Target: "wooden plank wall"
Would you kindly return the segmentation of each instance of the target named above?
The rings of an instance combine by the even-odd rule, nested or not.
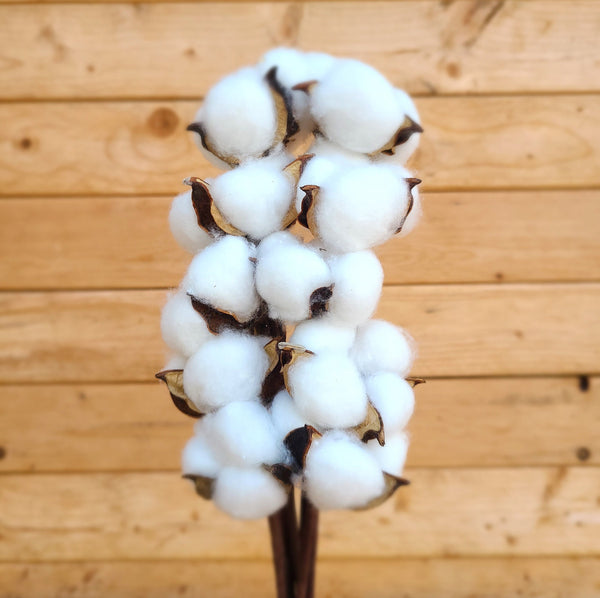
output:
[[[178,474],[179,452],[191,430],[152,377],[165,359],[157,323],[166,288],[177,283],[189,259],[169,237],[165,216],[184,176],[213,174],[184,131],[205,91],[221,75],[255,59],[272,45],[283,44],[365,59],[415,96],[427,132],[412,165],[423,181],[426,217],[414,235],[380,249],[387,280],[379,314],[410,329],[420,347],[415,373],[430,380],[418,388],[408,472],[413,486],[375,511],[359,514],[336,512],[323,515],[317,596],[393,598],[523,596],[600,597],[600,53],[600,4],[594,0],[405,0],[393,2],[147,2],[34,3],[0,1],[0,420],[0,597],[55,597],[273,596],[266,525],[232,521],[196,498]]]

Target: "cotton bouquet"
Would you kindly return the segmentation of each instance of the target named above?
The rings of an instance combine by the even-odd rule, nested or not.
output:
[[[184,476],[192,480],[199,494],[233,517],[253,519],[269,516],[279,597],[312,597],[318,509],[362,509],[378,505],[406,482],[401,476],[409,443],[405,428],[413,412],[415,379],[407,378],[414,356],[413,342],[405,331],[385,321],[372,319],[382,290],[383,270],[371,248],[412,231],[421,213],[418,182],[403,165],[417,147],[422,130],[414,104],[406,93],[393,87],[379,72],[361,62],[281,48],[268,52],[258,64],[225,77],[210,90],[189,129],[205,157],[226,172],[212,179],[187,178],[188,191],[174,198],[168,221],[177,243],[194,255],[179,289],[170,296],[162,312],[161,331],[173,356],[158,377],[166,382],[176,407],[197,421],[182,458]],[[297,529],[293,487],[301,491],[301,524]]]

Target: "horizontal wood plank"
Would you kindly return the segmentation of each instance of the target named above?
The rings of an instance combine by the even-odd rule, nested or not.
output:
[[[506,379],[434,379],[416,389],[417,407],[409,426],[412,441],[407,465],[419,467],[571,465],[580,463],[600,464],[600,378],[510,378]],[[4,458],[0,459],[0,472],[46,471],[54,472],[179,470],[181,449],[192,433],[192,422],[173,407],[165,388],[159,383],[143,384],[69,385],[33,385],[5,386],[2,390],[5,399],[0,404],[0,446]]]
[[[600,486],[600,467],[554,468],[407,470],[406,475],[413,482],[376,510],[360,512],[334,511],[322,513],[319,551],[321,558],[334,557],[520,555],[559,555],[600,556],[600,506],[597,499]],[[50,474],[3,475],[0,487],[1,521],[0,561],[38,561],[116,559],[269,558],[266,521],[234,521],[195,494],[191,484],[169,473],[56,475]]]
[[[195,3],[93,4],[42,4],[30,6],[0,6],[0,22],[4,23],[0,93],[1,98],[96,98],[201,97],[220,76],[255,60],[272,46],[285,45],[359,58],[379,69],[396,84],[419,94],[573,91],[600,90],[600,78],[595,53],[600,14],[594,0],[472,2],[461,0],[449,3],[425,1],[386,2],[234,3],[208,2]]]
[[[392,598],[403,596],[414,598],[482,598],[490,596],[517,596],[529,598],[577,596],[581,598],[590,598],[595,595],[600,581],[600,559],[596,558],[488,558],[352,560],[346,559],[338,561],[320,560],[317,565],[316,582],[316,595],[343,598],[367,597]],[[82,598],[157,598],[179,595],[184,596],[209,595],[213,598],[263,598],[275,595],[272,566],[269,562],[229,561],[171,561],[167,562],[118,562],[0,564],[0,598],[13,598],[17,596],[35,596],[39,598],[59,598],[69,594]]]
[[[0,104],[0,119],[4,124],[0,137],[0,195],[70,196],[129,194],[174,194],[183,190],[182,179],[190,175],[213,176],[218,173],[202,159],[185,129],[198,107],[197,102],[138,102],[16,103]],[[429,190],[586,188],[600,186],[600,153],[597,142],[600,132],[600,95],[550,96],[423,98],[418,101],[426,131],[412,167]]]
[[[394,240],[377,249],[383,265],[387,284],[412,283],[558,281],[600,281],[600,240],[597,217],[600,201],[600,191],[572,191],[566,200],[564,192],[425,193],[425,214],[419,227],[408,237]],[[169,232],[167,218],[171,197],[120,197],[114,198],[0,199],[0,285],[3,289],[152,288],[178,285],[191,257],[176,245]]]
[[[484,376],[598,373],[600,348],[600,283],[577,284],[519,285],[458,285],[394,286],[385,288],[377,315],[404,327],[415,337],[420,348],[413,374],[425,376]],[[0,344],[0,378],[3,383],[36,382],[147,381],[164,365],[165,353],[159,331],[160,306],[166,301],[166,292],[158,291],[37,292],[33,293],[7,292],[0,294],[0,326],[4,331]]]

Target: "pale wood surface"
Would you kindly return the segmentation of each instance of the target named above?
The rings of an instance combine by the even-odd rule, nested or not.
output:
[[[263,52],[275,45],[291,45],[361,59],[381,70],[398,86],[405,87],[412,93],[489,93],[600,90],[600,75],[597,60],[598,12],[594,0],[479,2],[461,0],[449,3],[422,1],[384,2],[243,3],[123,4],[106,5],[88,4],[0,7],[0,20],[4,25],[4,52],[0,77],[0,97],[24,99],[34,98],[129,97],[199,97],[224,74],[258,59]]]
[[[319,554],[324,558],[416,556],[528,555],[600,555],[598,491],[600,487],[600,468],[578,467],[409,469],[404,474],[413,482],[377,509],[359,512],[331,511],[322,513]],[[266,521],[233,521],[210,503],[197,497],[191,484],[171,472],[155,473],[83,474],[3,474],[0,495],[2,505],[0,561],[103,560],[107,559],[268,558],[270,549]]]
[[[175,194],[184,190],[181,180],[190,175],[214,176],[217,172],[202,159],[185,127],[193,118],[199,102],[88,102],[10,103],[0,104],[0,119],[4,124],[0,137],[0,195],[30,195],[39,196],[139,194]],[[417,103],[427,130],[411,166],[423,181],[423,188],[431,190],[586,188],[600,185],[600,152],[597,141],[600,136],[600,95],[584,95],[497,97],[448,97],[420,98]]]
[[[489,379],[432,379],[416,389],[416,411],[409,426],[411,445],[408,457],[408,466],[429,467],[447,467],[600,464],[600,378],[516,378]],[[192,421],[174,409],[166,389],[160,382],[141,384],[62,384],[3,386],[0,404],[0,444],[6,456],[0,462],[0,472],[57,472],[178,470],[180,452],[192,431]]]
[[[477,558],[354,560],[334,561],[323,559],[318,563],[316,578],[316,596],[327,598],[399,598],[489,598],[499,596],[530,598],[590,598],[596,597],[600,578],[600,558],[495,558]],[[268,598],[274,595],[274,583],[271,563],[263,561],[201,561],[140,562],[101,562],[42,564],[38,563],[0,564],[0,598],[34,596],[41,598],[61,598],[67,595],[75,595],[79,598],[151,598],[207,596],[214,598]]]
[[[600,281],[599,191],[543,192],[429,193],[424,196],[425,214],[419,227],[406,238],[396,239],[376,249],[384,266],[386,284],[413,283],[524,281]],[[153,288],[178,285],[191,257],[177,246],[168,231],[167,218],[171,197],[149,197],[6,199],[0,201],[0,285],[5,289],[134,288]]]

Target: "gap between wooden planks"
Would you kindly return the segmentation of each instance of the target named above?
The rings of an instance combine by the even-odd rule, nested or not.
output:
[[[322,513],[319,554],[321,558],[335,557],[464,556],[540,555],[600,556],[598,489],[600,485],[600,467],[541,467],[537,468],[407,469],[404,475],[413,482],[377,509],[361,512],[331,511]],[[0,505],[2,511],[0,554],[1,561],[116,560],[214,558],[269,558],[266,521],[235,521],[196,495],[191,484],[170,472],[163,473],[107,474],[7,474],[1,476]]]
[[[562,191],[541,192],[427,193],[423,199],[425,212],[422,222],[409,237],[392,241],[376,250],[382,261],[386,284],[518,281],[600,281],[600,232],[597,219],[600,191],[571,191],[567,199]],[[191,258],[171,239],[167,219],[172,197],[120,197],[114,198],[0,199],[0,283],[4,289],[135,288],[155,288],[179,283]]]
[[[71,196],[128,194],[139,195],[175,194],[184,190],[181,181],[188,175],[214,176],[218,172],[202,159],[185,127],[194,118],[199,102],[180,101],[176,102],[78,102],[10,103],[0,104],[0,121],[4,123],[0,138],[0,196]],[[411,167],[428,190],[445,190],[591,188],[600,187],[600,153],[597,142],[600,135],[600,95],[566,95],[562,96],[514,96],[508,97],[422,98],[417,102],[426,131]]]
[[[414,375],[426,377],[586,374],[598,373],[600,346],[600,283],[575,284],[467,285],[389,286],[384,289],[377,316],[407,328],[417,341],[419,353],[413,371]],[[166,352],[159,334],[160,308],[166,300],[165,290],[145,291],[4,292],[0,294],[0,327],[4,331],[0,343],[0,378],[4,384],[29,382],[148,381],[164,365]]]
[[[416,388],[416,410],[408,429],[412,438],[407,465],[415,467],[485,467],[549,465],[600,464],[600,378],[569,378],[432,379]],[[181,450],[192,434],[193,421],[175,409],[165,388],[158,382],[142,384],[9,385],[1,387],[0,416],[0,472],[66,472],[179,470]]]
[[[404,595],[414,598],[467,598],[490,596],[519,596],[523,598],[537,598],[541,596],[590,598],[595,595],[600,581],[600,558],[539,558],[521,557],[515,558],[379,559],[375,560],[357,559],[331,560],[319,559],[316,578],[316,595],[343,598],[374,596],[381,598],[397,598]],[[0,564],[0,597],[29,596],[56,598],[71,594],[81,598],[159,598],[178,595],[193,596],[265,598],[274,595],[274,583],[271,563],[240,561],[215,562],[202,560],[173,562],[112,562]]]
[[[394,84],[419,94],[579,91],[600,90],[596,56],[598,8],[593,0],[478,2],[460,1],[445,3],[427,1],[399,2],[224,3],[214,2],[189,3],[101,4],[49,4],[0,6],[0,20],[3,26],[2,50],[4,67],[0,73],[0,97],[10,99],[47,98],[199,97],[224,74],[255,61],[272,46],[283,45],[359,58],[381,70]]]

